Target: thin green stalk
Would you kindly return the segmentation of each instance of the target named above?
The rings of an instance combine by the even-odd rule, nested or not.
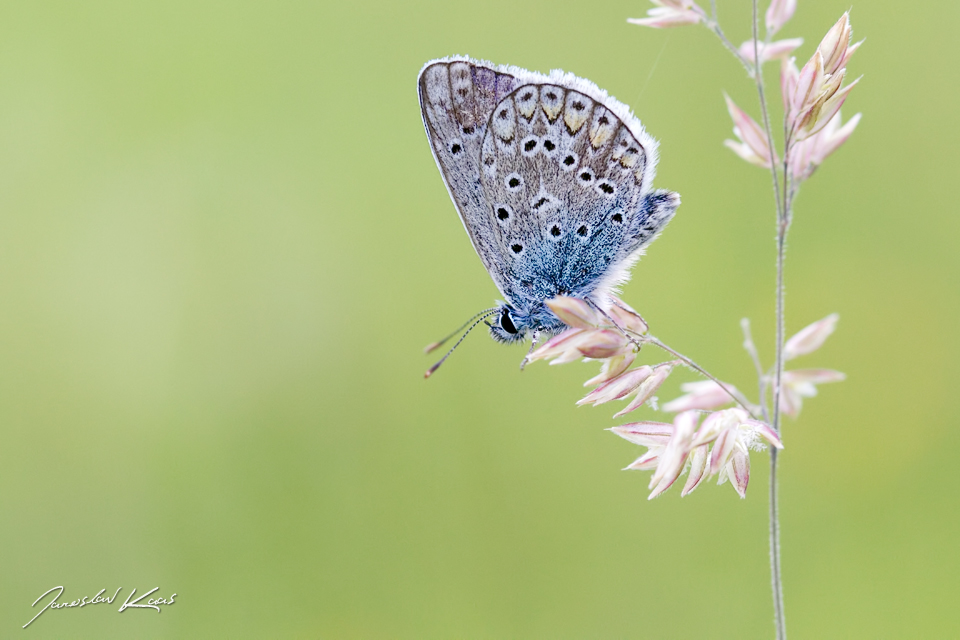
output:
[[[703,18],[705,26],[717,36],[721,42],[742,64],[750,76],[755,75],[756,65],[751,63],[742,56],[737,48],[727,37],[720,27],[717,15],[716,4],[716,0],[711,0],[711,15],[707,16],[701,9],[700,12]]]
[[[779,178],[776,148],[774,142],[767,103],[760,59],[759,20],[758,1],[752,0],[752,38],[754,58],[752,65],[727,38],[719,25],[715,0],[711,0],[711,14],[701,11],[705,24],[738,59],[756,83],[765,134],[770,151],[770,170],[776,208],[777,233],[776,288],[776,354],[773,379],[772,418],[771,427],[780,435],[780,393],[783,372],[785,335],[784,306],[784,269],[787,233],[791,222],[791,207],[794,193],[790,190],[789,169],[789,149],[790,141],[785,129],[782,192]],[[774,604],[776,640],[786,640],[780,553],[778,491],[778,450],[771,448],[770,497],[770,507],[769,511],[771,582]],[[754,347],[751,353],[758,370],[760,390],[760,409],[768,419],[765,398],[765,378],[759,364]],[[753,346],[749,333],[749,324],[744,324],[746,342]],[[769,43],[771,35],[768,30],[766,42]]]
[[[776,640],[786,640],[780,557],[780,541],[777,484],[777,462],[779,451],[776,447],[770,447],[770,458],[771,462],[770,477],[769,516],[770,538],[771,580],[773,589],[776,632]]]
[[[604,309],[588,298],[587,303],[605,318],[625,337],[639,350],[642,346],[641,342],[652,344],[677,357],[679,361],[714,382],[732,398],[754,419],[758,418],[757,409],[739,392],[725,384],[691,359],[650,335],[639,334],[621,327]]]
[[[784,326],[784,297],[783,280],[786,240],[789,221],[786,209],[786,194],[781,195],[776,164],[773,159],[776,154],[765,93],[762,70],[759,54],[759,13],[757,0],[752,1],[752,32],[756,72],[754,76],[757,86],[763,122],[771,156],[771,175],[777,211],[776,322],[776,356],[773,404],[773,430],[780,435],[780,395],[783,366]],[[770,494],[769,498],[771,583],[774,605],[776,640],[786,640],[780,553],[777,471],[778,453],[771,447]]]
[[[741,406],[752,418],[756,419],[761,417],[757,415],[758,408],[752,405],[744,396],[734,389],[730,387],[708,372],[691,359],[670,347],[653,336],[646,335],[644,336],[638,336],[641,341],[650,343],[677,357],[684,364],[714,382]]]

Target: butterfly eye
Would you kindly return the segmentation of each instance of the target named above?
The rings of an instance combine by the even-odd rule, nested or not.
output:
[[[506,308],[504,308],[501,314],[500,321],[500,325],[503,330],[510,334],[517,334],[518,331],[515,325],[510,316],[509,310]]]

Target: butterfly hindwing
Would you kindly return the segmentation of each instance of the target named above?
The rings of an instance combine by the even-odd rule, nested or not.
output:
[[[493,261],[499,270],[510,274],[506,295],[521,307],[558,295],[589,296],[597,287],[620,277],[623,264],[670,219],[653,220],[644,206],[653,146],[642,130],[636,135],[610,108],[581,91],[550,83],[520,85],[496,106],[484,136],[480,158],[481,182],[490,221],[483,226],[496,229]]]

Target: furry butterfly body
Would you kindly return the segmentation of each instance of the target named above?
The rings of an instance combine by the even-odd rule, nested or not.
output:
[[[544,303],[557,295],[574,296],[607,308],[609,293],[628,278],[631,266],[672,217],[679,204],[678,194],[651,189],[657,160],[657,144],[627,107],[590,82],[559,70],[545,75],[510,66],[499,66],[458,56],[428,62],[419,74],[418,85],[422,117],[435,160],[474,248],[506,301],[498,303],[490,330],[495,339],[509,343],[540,332],[556,333],[565,327]]]

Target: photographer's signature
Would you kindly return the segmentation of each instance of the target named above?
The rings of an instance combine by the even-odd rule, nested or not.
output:
[[[22,627],[26,628],[48,609],[58,609],[80,607],[104,603],[113,604],[123,587],[118,588],[112,597],[103,597],[106,589],[102,589],[92,598],[85,596],[79,599],[62,603],[58,601],[64,590],[64,586],[58,586],[50,589],[41,595],[31,606],[34,607],[50,594],[57,592],[38,613]],[[160,612],[160,606],[174,604],[174,600],[177,594],[174,593],[167,598],[160,597],[150,598],[144,604],[140,603],[143,599],[158,591],[160,587],[156,587],[133,600],[137,591],[135,587],[117,611],[121,612],[129,608],[149,608]]]

